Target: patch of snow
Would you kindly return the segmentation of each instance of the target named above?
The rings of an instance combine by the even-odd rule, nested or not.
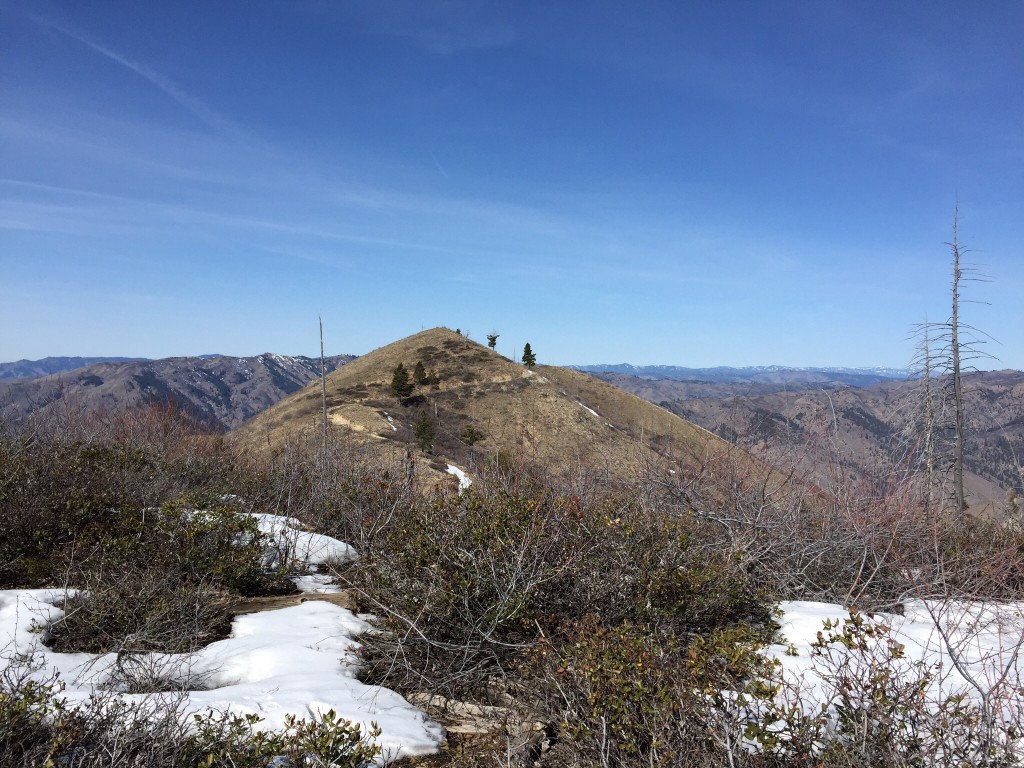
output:
[[[356,551],[349,545],[331,537],[302,530],[300,521],[295,518],[261,513],[245,513],[255,518],[260,531],[269,536],[273,542],[271,547],[264,556],[264,566],[271,569],[285,563],[300,563],[308,567],[331,561],[347,562],[358,558]]]
[[[1024,655],[1021,650],[1024,630],[1024,603],[938,602],[916,600],[906,603],[903,615],[877,613],[863,618],[869,624],[879,624],[889,628],[888,637],[902,646],[902,658],[895,662],[901,672],[917,680],[920,676],[918,664],[935,674],[926,691],[928,700],[934,702],[960,693],[980,703],[979,686],[986,691],[995,686],[1005,669],[1013,693],[1001,702],[1004,707],[1018,708],[1022,705],[1021,682],[1024,678]],[[771,645],[766,652],[780,662],[783,679],[798,687],[806,709],[832,706],[836,692],[830,688],[822,656],[813,654],[812,648],[820,633],[829,634],[822,626],[827,619],[840,627],[830,630],[838,635],[842,630],[842,622],[850,619],[850,613],[840,605],[805,601],[793,601],[780,604],[782,615],[780,632],[785,644]],[[868,665],[871,659],[870,650],[866,658],[854,660],[854,664]],[[884,656],[884,645],[878,640],[878,655]],[[832,652],[838,654],[843,646],[835,645]],[[852,651],[842,650],[848,657]]]
[[[347,610],[323,601],[310,601],[287,608],[235,617],[230,638],[213,643],[193,654],[140,654],[131,658],[179,683],[187,690],[181,709],[187,723],[192,713],[225,712],[259,715],[263,729],[281,729],[288,714],[309,718],[332,709],[341,717],[360,724],[367,729],[375,722],[383,731],[377,742],[383,748],[385,760],[435,752],[443,740],[443,729],[392,690],[357,682],[356,637],[371,626]],[[45,633],[37,631],[64,615],[54,604],[66,598],[63,590],[0,590],[0,672],[18,655],[32,655],[37,666],[29,675],[42,682],[56,674],[64,687],[61,697],[71,706],[84,703],[95,690],[116,690],[117,654],[55,653],[43,644]],[[119,694],[128,704],[153,702],[143,694]]]
[[[585,410],[594,416],[600,418],[600,416],[598,413],[581,402],[577,401],[577,404],[581,406]]]
[[[470,486],[472,482],[465,472],[461,469],[449,463],[447,466],[446,472],[453,475],[458,479],[460,492]]]
[[[291,579],[300,592],[308,594],[334,594],[342,592],[342,588],[334,582],[333,577],[327,574],[319,574],[317,573],[291,577]]]

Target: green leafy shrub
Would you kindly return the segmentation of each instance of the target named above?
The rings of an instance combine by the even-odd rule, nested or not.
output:
[[[137,515],[122,515],[132,522],[121,526],[120,535],[112,535],[77,554],[68,567],[69,580],[82,590],[68,601],[65,616],[50,627],[55,649],[63,651],[106,652],[143,651],[186,652],[223,636],[228,631],[232,596],[271,592],[281,575],[264,572],[261,559],[268,542],[252,518],[225,506],[199,511],[190,508],[194,500],[183,500]]]
[[[461,494],[441,494],[425,502],[398,507],[380,538],[362,552],[360,563],[344,575],[373,598],[388,632],[364,639],[370,678],[401,688],[435,685],[461,693],[480,690],[489,676],[504,673],[515,653],[557,629],[594,613],[605,627],[631,622],[678,632],[696,632],[729,625],[742,618],[769,619],[764,601],[732,560],[695,546],[688,521],[650,513],[611,496],[586,502],[576,496],[559,495],[528,479],[517,485],[476,484]]]
[[[1000,729],[1003,737],[995,738],[987,726],[993,719],[960,691],[931,692],[930,687],[940,668],[906,658],[903,646],[891,637],[889,627],[855,612],[842,622],[826,621],[811,650],[814,658],[813,677],[820,684],[829,705],[818,708],[798,692],[787,704],[763,710],[761,722],[751,725],[747,730],[765,752],[792,762],[821,766],[842,765],[913,766],[938,765],[1016,765],[1014,727]]]
[[[472,446],[486,437],[485,433],[473,425],[468,425],[460,431],[459,438],[461,441],[467,445]]]
[[[242,482],[246,475],[221,438],[206,433],[182,415],[162,408],[142,408],[90,420],[22,425],[19,431],[0,422],[0,529],[0,588],[44,586],[65,582],[67,562],[111,539],[139,537],[145,510],[185,496],[216,497]]]
[[[188,738],[179,761],[180,765],[194,765],[200,768],[266,768],[274,758],[282,759],[282,763],[293,768],[364,768],[381,754],[381,748],[372,742],[381,734],[376,725],[364,734],[360,725],[340,718],[331,710],[311,721],[286,716],[284,729],[280,731],[265,731],[258,728],[261,718],[255,715],[195,716],[195,733]]]
[[[33,681],[31,660],[23,659],[9,666],[0,677],[0,764],[6,768],[57,768],[62,765],[84,768],[265,768],[276,759],[293,768],[366,768],[382,753],[375,741],[381,733],[375,725],[367,731],[329,711],[310,721],[289,716],[282,731],[262,730],[260,717],[210,713],[186,718],[181,710],[182,698],[171,696],[149,697],[143,701],[126,702],[111,694],[100,694],[72,707],[63,701],[58,683]]]
[[[143,408],[89,421],[25,426],[20,432],[0,424],[0,566],[0,587],[33,587],[66,584],[84,590],[71,600],[64,620],[53,626],[53,639],[58,649],[87,651],[186,650],[222,636],[227,629],[231,595],[261,594],[282,589],[281,575],[264,573],[260,559],[266,544],[253,519],[218,501],[234,486],[247,486],[253,473],[242,469],[219,439],[195,428],[185,417],[163,409]]]
[[[255,519],[239,512],[236,506],[215,501],[187,497],[162,505],[154,525],[153,541],[150,547],[158,562],[173,568],[185,579],[191,574],[207,574],[220,587],[232,593],[244,595],[264,594],[277,588],[276,574],[267,572],[262,565],[262,557],[270,543],[268,537],[261,532]]]
[[[24,662],[7,667],[0,677],[0,765],[8,766],[38,764],[42,765],[51,750],[46,743],[50,738],[51,723],[60,722],[61,704],[54,696],[61,690],[54,682],[45,683],[30,679]]]
[[[604,628],[591,617],[557,636],[530,653],[528,674],[531,684],[551,698],[549,706],[561,708],[562,760],[568,765],[660,766],[730,765],[747,764],[751,758],[744,741],[747,711],[754,703],[770,700],[776,689],[762,681],[770,679],[774,665],[759,654],[763,639],[763,630],[742,625],[692,638],[660,633],[652,627],[627,624]]]

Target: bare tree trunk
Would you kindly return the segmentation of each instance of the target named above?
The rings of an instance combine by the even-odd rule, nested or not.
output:
[[[933,365],[931,356],[929,328],[927,318],[922,328],[922,359],[924,382],[924,452],[926,473],[925,478],[926,483],[924,503],[926,519],[931,521],[933,512],[934,473],[935,455],[934,441],[935,427],[935,407],[932,386],[932,379]]]
[[[318,315],[320,338],[320,354],[321,372],[322,394],[323,418],[322,429],[323,427],[323,445],[325,456],[328,445],[328,422],[325,365],[322,316]]]
[[[953,468],[954,498],[957,512],[962,513],[967,507],[965,498],[963,473],[964,469],[965,416],[961,370],[958,311],[959,307],[959,285],[962,275],[960,263],[960,251],[958,241],[958,207],[954,217],[953,240],[951,246],[953,261],[952,306],[951,327],[951,356],[953,371],[953,382],[955,430],[955,438]]]

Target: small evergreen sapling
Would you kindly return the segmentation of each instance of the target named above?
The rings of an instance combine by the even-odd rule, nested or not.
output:
[[[526,367],[531,368],[536,364],[536,356],[531,347],[530,343],[528,341],[523,349],[522,362]]]

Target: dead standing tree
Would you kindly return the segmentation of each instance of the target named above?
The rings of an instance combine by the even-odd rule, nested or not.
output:
[[[961,512],[967,508],[964,489],[963,467],[964,463],[965,419],[961,365],[961,347],[959,327],[960,282],[963,276],[958,238],[958,208],[954,218],[953,239],[950,244],[953,260],[952,305],[952,312],[949,326],[950,338],[950,357],[952,365],[952,377],[955,430],[953,469],[954,497],[957,512]]]
[[[327,402],[326,379],[322,316],[318,315],[320,339],[320,358],[321,378],[322,400],[322,408],[323,416],[322,420],[323,440],[324,451],[326,452],[328,441],[328,417]]]
[[[963,373],[974,369],[972,361],[982,358],[995,359],[980,348],[990,336],[972,326],[963,323],[960,316],[962,283],[966,281],[987,282],[987,278],[974,267],[965,265],[962,258],[967,251],[960,246],[958,235],[959,207],[954,212],[953,237],[949,245],[952,259],[951,312],[949,319],[941,323],[924,322],[914,329],[921,339],[920,351],[917,358],[921,368],[923,393],[921,430],[922,458],[926,465],[927,503],[931,507],[931,495],[937,474],[935,470],[936,458],[943,449],[949,457],[947,477],[951,480],[953,509],[959,514],[968,508],[964,485],[966,426]]]
[[[927,519],[931,519],[935,509],[935,446],[936,400],[933,381],[935,364],[932,355],[930,331],[926,320],[920,331],[921,341],[920,352],[918,357],[922,379],[921,408],[922,449],[924,468],[924,511]]]

